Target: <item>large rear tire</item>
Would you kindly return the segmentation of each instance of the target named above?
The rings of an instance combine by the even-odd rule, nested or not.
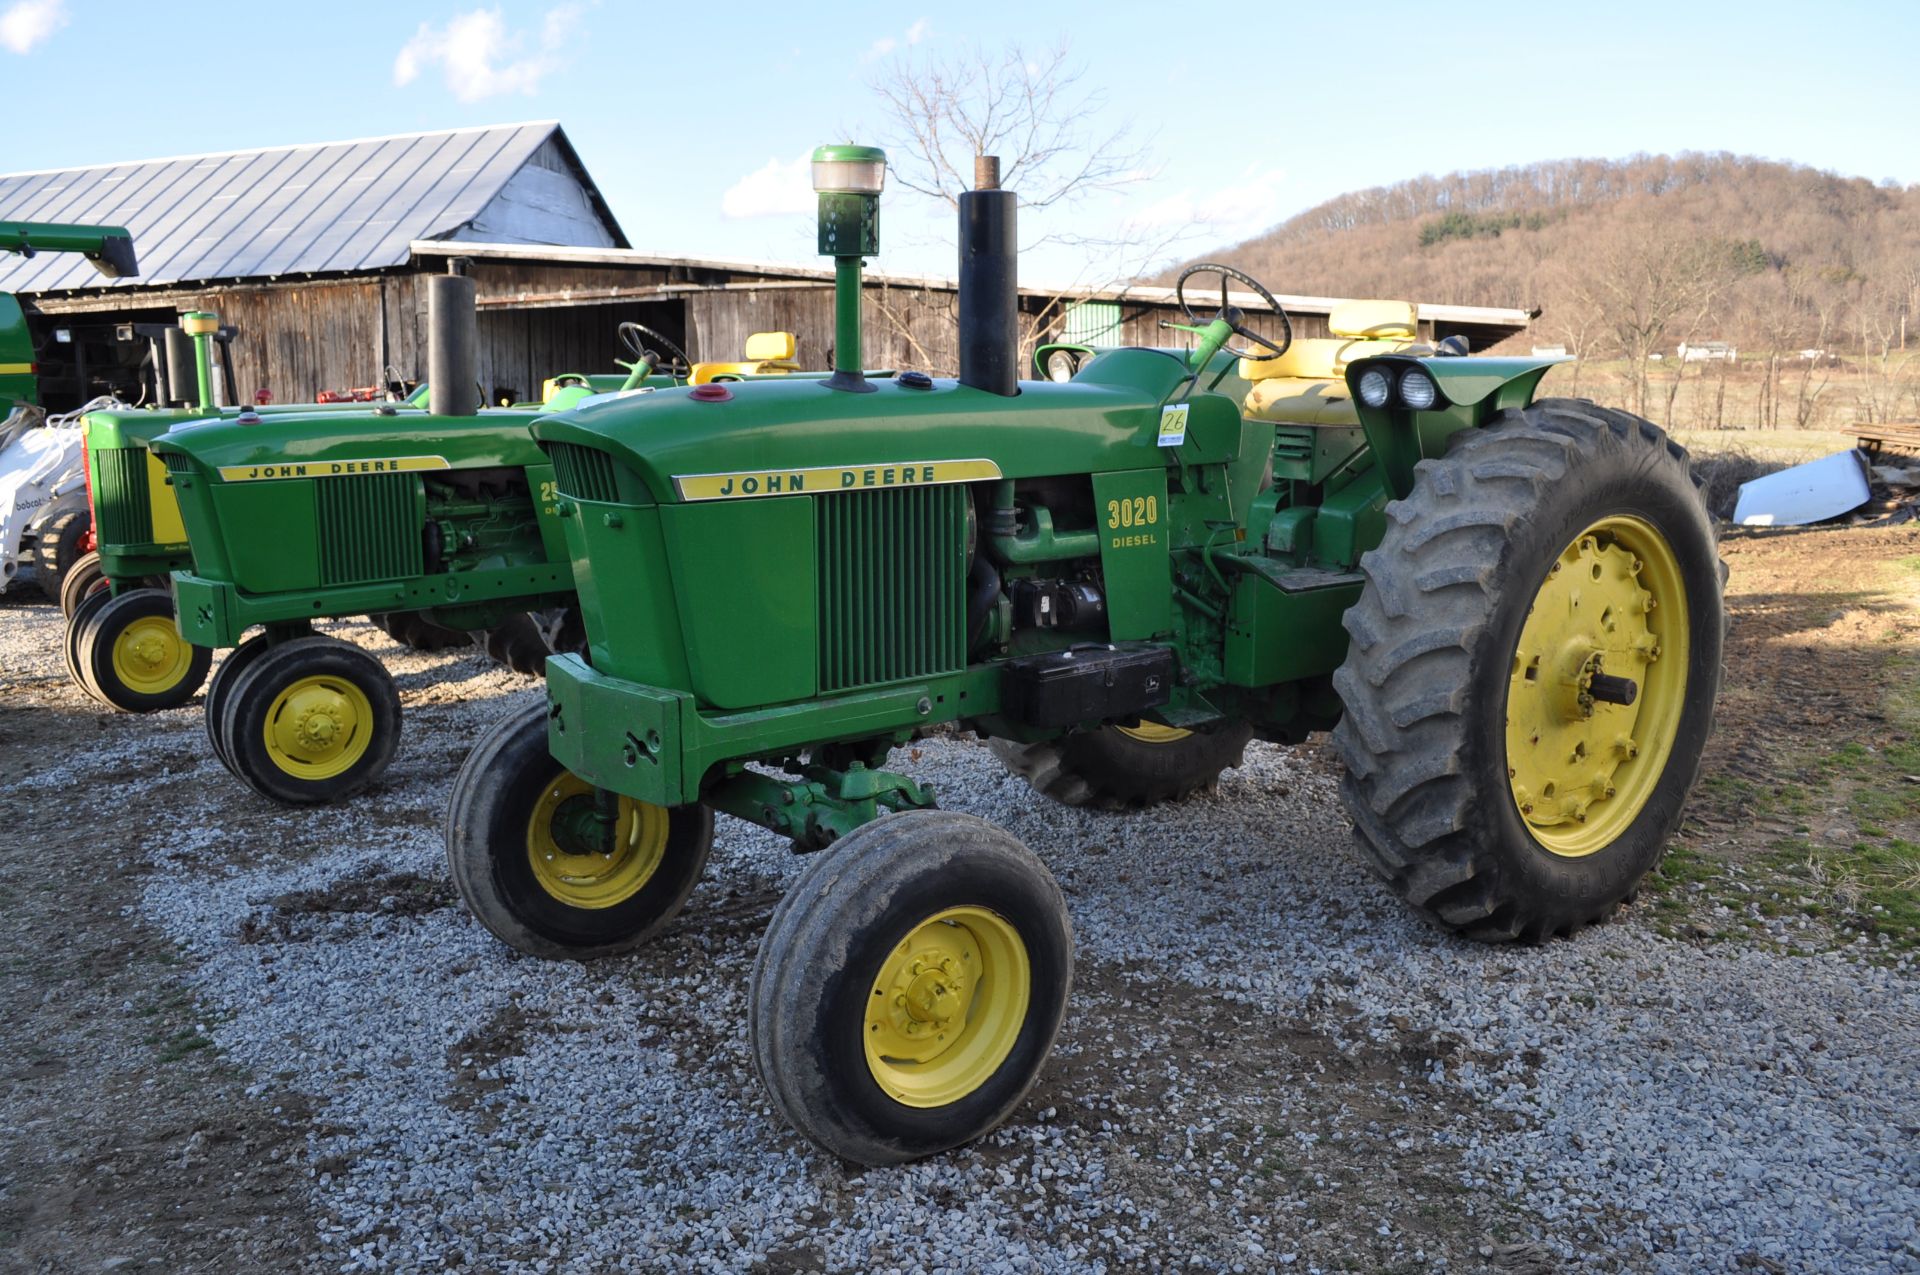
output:
[[[1538,941],[1608,918],[1656,864],[1682,814],[1712,722],[1724,635],[1723,568],[1683,450],[1648,421],[1579,401],[1545,400],[1454,436],[1445,457],[1420,462],[1411,495],[1389,506],[1386,537],[1361,560],[1367,584],[1344,620],[1352,646],[1334,681],[1346,708],[1333,737],[1348,772],[1342,791],[1363,852],[1398,894],[1448,927],[1476,939]]]
[[[750,1049],[775,1110],[803,1135],[833,1154],[870,1167],[914,1160],[973,1140],[1006,1121],[1035,1084],[1062,1024],[1072,982],[1073,941],[1064,899],[1046,867],[1012,835],[977,817],[934,810],[885,816],[854,831],[814,857],[775,911],[759,949],[749,990]]]
[[[472,635],[464,631],[436,624],[418,612],[370,613],[369,618],[373,624],[401,644],[411,649],[431,653],[472,645]]]
[[[543,701],[502,719],[480,736],[455,779],[446,816],[445,841],[452,880],[474,915],[492,935],[519,951],[542,958],[584,960],[630,952],[653,938],[677,915],[702,874],[713,840],[713,816],[704,805],[661,807],[618,796],[613,834],[603,845],[593,841],[594,789],[551,757],[547,742],[547,707]]]
[[[1012,770],[1043,795],[1069,806],[1115,810],[1144,807],[1185,797],[1214,786],[1223,771],[1240,765],[1253,728],[1245,722],[1227,721],[1202,730],[1189,731],[1142,722],[1130,727],[1110,725],[1032,744],[993,739],[990,749]]]
[[[50,601],[61,602],[63,581],[68,572],[87,553],[86,540],[92,529],[91,512],[85,508],[72,508],[54,514],[39,528],[34,543],[33,556],[41,590]]]

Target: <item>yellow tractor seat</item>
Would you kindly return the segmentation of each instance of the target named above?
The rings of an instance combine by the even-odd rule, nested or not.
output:
[[[1415,306],[1406,302],[1364,300],[1343,302],[1333,307],[1328,322],[1332,337],[1296,339],[1280,358],[1240,360],[1239,374],[1254,385],[1241,409],[1246,416],[1272,422],[1324,426],[1357,426],[1359,422],[1344,381],[1347,364],[1360,358],[1389,353],[1432,354],[1432,348],[1414,339],[1418,332]]]
[[[789,332],[762,332],[749,335],[745,343],[742,362],[706,362],[693,364],[689,379],[691,384],[703,384],[722,379],[731,379],[749,375],[775,374],[799,370],[800,366],[795,357],[797,345],[795,335]]]

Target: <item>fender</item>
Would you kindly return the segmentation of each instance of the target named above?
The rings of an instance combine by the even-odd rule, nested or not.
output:
[[[1415,466],[1421,459],[1443,455],[1452,433],[1480,426],[1503,410],[1524,407],[1531,403],[1541,378],[1554,366],[1571,359],[1521,357],[1507,358],[1383,355],[1353,361],[1346,371],[1347,386],[1372,452],[1377,459],[1393,499],[1405,498],[1412,490]],[[1433,378],[1439,395],[1431,409],[1415,411],[1400,404],[1397,387],[1400,376],[1417,366]],[[1384,369],[1397,386],[1383,407],[1369,407],[1359,394],[1359,381],[1369,369]]]

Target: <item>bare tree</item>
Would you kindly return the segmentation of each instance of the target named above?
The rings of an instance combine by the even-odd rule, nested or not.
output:
[[[1676,331],[1689,340],[1706,320],[1728,278],[1725,255],[1718,245],[1691,236],[1623,223],[1578,276],[1572,288],[1578,303],[1591,309],[1627,360],[1636,414],[1646,415],[1649,395],[1649,362]]]
[[[1064,216],[1096,196],[1130,187],[1150,177],[1146,147],[1135,141],[1131,122],[1100,126],[1106,94],[1084,84],[1085,69],[1071,62],[1068,45],[1061,43],[1037,54],[1012,43],[997,51],[970,45],[940,51],[924,45],[896,56],[868,81],[888,120],[879,140],[888,150],[890,173],[897,186],[952,207],[972,185],[975,156],[994,155],[1001,160],[1001,186],[1017,193],[1023,210],[1038,210],[1043,216],[1022,218],[1023,249],[1060,244],[1076,250],[1082,264],[1059,295],[1043,298],[1037,308],[1023,307],[1023,345],[1029,348],[1061,320],[1073,292],[1128,288],[1193,230],[1188,225],[1152,226],[1129,220],[1112,229],[1088,230],[1095,218]],[[889,323],[898,321],[890,299],[879,307]]]

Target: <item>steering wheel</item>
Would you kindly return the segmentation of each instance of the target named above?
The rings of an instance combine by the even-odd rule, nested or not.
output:
[[[1252,343],[1255,348],[1244,350],[1223,346],[1224,352],[1238,358],[1264,359],[1280,357],[1290,348],[1293,338],[1290,319],[1283,308],[1264,286],[1240,270],[1219,263],[1201,262],[1183,269],[1176,282],[1176,298],[1189,322],[1195,325],[1203,325],[1214,320],[1225,320],[1234,333]],[[1245,326],[1247,314],[1229,302],[1229,279],[1242,283],[1264,301],[1281,320],[1285,336],[1279,345]],[[1214,314],[1205,318],[1197,314],[1185,295],[1185,284],[1193,275],[1216,272],[1220,277],[1220,306]]]
[[[691,370],[692,360],[677,345],[659,333],[639,323],[630,321],[619,324],[618,333],[621,344],[635,359],[647,362],[649,367],[658,370],[661,355],[645,343],[649,340],[672,356],[675,361],[669,371],[677,378],[685,376]]]

